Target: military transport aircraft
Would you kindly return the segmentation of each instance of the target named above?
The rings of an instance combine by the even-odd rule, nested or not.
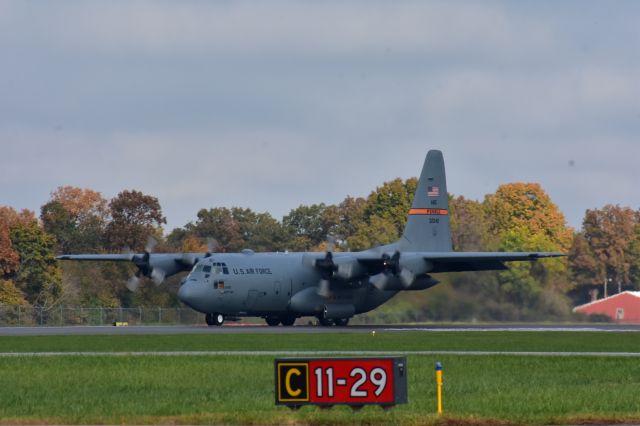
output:
[[[220,326],[226,320],[236,320],[242,317],[263,317],[270,326],[282,325],[291,326],[299,316],[316,316],[324,326],[336,325],[345,326],[354,315],[370,311],[388,301],[400,291],[414,291],[427,289],[439,283],[430,274],[443,272],[505,270],[505,261],[532,261],[542,258],[564,256],[554,252],[453,252],[450,232],[448,202],[443,155],[440,151],[432,150],[427,154],[404,232],[400,240],[394,243],[359,252],[334,252],[330,247],[326,253],[311,252],[295,253],[256,253],[248,248],[239,253],[188,253],[152,254],[150,248],[141,254],[69,255],[59,256],[59,260],[100,261],[131,261],[139,270],[127,285],[132,290],[136,290],[140,276],[152,278],[158,285],[166,277],[185,271],[191,271],[182,282],[178,292],[179,299],[192,308],[205,314],[207,324]]]

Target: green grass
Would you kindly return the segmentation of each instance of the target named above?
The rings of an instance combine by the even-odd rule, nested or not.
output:
[[[367,333],[305,334],[217,334],[177,335],[114,335],[66,336],[12,336],[0,337],[0,352],[63,351],[170,351],[245,350],[402,350],[408,351],[425,350],[450,351],[522,351],[613,352],[640,352],[640,333],[618,332],[457,332],[377,332],[375,336]]]
[[[640,421],[640,362],[639,358],[575,357],[463,356],[408,356],[409,403],[385,412],[377,407],[367,407],[355,414],[348,407],[335,407],[329,411],[307,406],[296,412],[274,404],[273,357],[265,356],[90,357],[82,356],[0,358],[0,423],[100,423],[335,424],[514,424],[578,423],[585,421]],[[537,333],[495,332],[413,333],[371,335],[360,334],[266,335],[94,336],[0,337],[0,350],[38,351],[171,350],[335,349],[404,350],[533,350],[640,351],[639,333]],[[435,417],[434,364],[440,360],[445,368],[445,419]]]

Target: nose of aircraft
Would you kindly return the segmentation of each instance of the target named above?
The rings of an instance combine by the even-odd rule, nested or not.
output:
[[[178,298],[184,303],[194,309],[199,310],[199,305],[201,305],[203,301],[203,296],[202,291],[197,283],[187,282],[180,287],[178,293]]]

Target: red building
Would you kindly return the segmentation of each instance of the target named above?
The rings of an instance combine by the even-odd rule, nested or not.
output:
[[[614,321],[622,323],[640,323],[640,291],[625,291],[615,295],[589,303],[575,307],[573,311],[588,314],[601,314],[609,316]]]

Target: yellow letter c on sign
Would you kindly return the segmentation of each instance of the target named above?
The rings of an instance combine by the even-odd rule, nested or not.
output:
[[[291,376],[294,375],[298,376],[302,375],[301,371],[296,368],[292,368],[287,371],[285,378],[285,385],[287,393],[292,397],[296,397],[300,395],[302,391],[303,390],[299,389],[294,390],[291,386]]]

